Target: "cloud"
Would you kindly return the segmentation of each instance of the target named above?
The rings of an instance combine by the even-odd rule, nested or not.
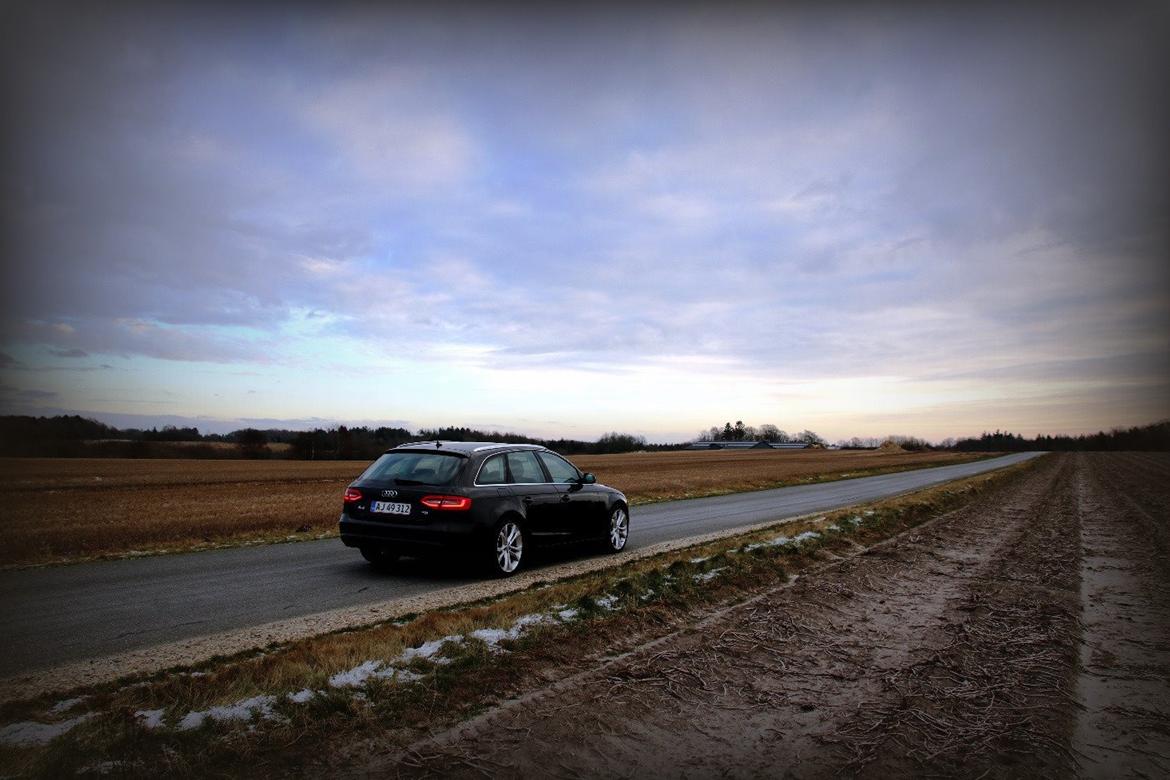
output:
[[[22,409],[30,405],[37,405],[43,402],[55,400],[58,396],[57,392],[30,388],[20,388],[8,385],[0,385],[0,404],[9,409]]]
[[[369,179],[384,187],[383,197],[399,197],[397,190],[405,188],[415,195],[462,182],[470,176],[475,157],[475,144],[458,120],[449,113],[434,108],[435,94],[441,87],[403,72],[389,71],[332,85],[308,101],[299,101],[295,109],[307,125],[323,135],[330,146],[338,149],[358,176]]]
[[[1130,382],[1135,368],[1112,355],[1148,362],[1142,381],[1155,384],[1170,352],[1167,198],[1164,11],[879,9],[859,11],[742,8],[584,9],[532,14],[470,9],[458,16],[365,7],[288,11],[276,25],[269,13],[182,8],[54,14],[29,8],[14,14],[4,53],[6,72],[26,74],[6,87],[11,159],[2,182],[11,237],[0,343],[10,354],[168,361],[169,370],[143,378],[183,392],[182,364],[232,364],[257,371],[329,369],[364,378],[372,364],[452,369],[461,388],[494,371],[526,379],[576,370],[627,377],[656,369],[685,387],[681,364],[761,387],[846,382],[868,389],[875,376],[1009,396],[1023,383]],[[572,410],[583,406],[570,384],[557,386]],[[655,406],[631,393],[627,403],[653,416]],[[474,400],[453,395],[450,402],[474,411]]]
[[[55,357],[82,358],[94,354],[120,355],[124,357],[139,356],[175,361],[229,363],[252,361],[262,363],[271,347],[267,339],[227,333],[222,329],[179,327],[136,318],[91,321],[84,327],[65,333],[54,325],[35,321],[22,323],[17,333],[25,342],[49,345],[47,352]]]

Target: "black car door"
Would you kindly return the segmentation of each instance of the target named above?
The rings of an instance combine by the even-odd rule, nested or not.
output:
[[[607,494],[594,486],[580,484],[581,472],[569,462],[554,453],[548,452],[538,452],[538,456],[560,491],[565,533],[574,538],[596,538],[608,533]]]
[[[544,537],[546,541],[552,541],[567,534],[560,492],[555,484],[549,482],[534,452],[529,450],[506,453],[510,489],[521,501],[524,506],[527,519],[527,531],[535,537]]]

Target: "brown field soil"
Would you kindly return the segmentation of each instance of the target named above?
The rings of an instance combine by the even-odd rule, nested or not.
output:
[[[635,503],[642,503],[762,489],[806,482],[826,481],[929,466],[937,466],[971,461],[985,456],[950,452],[888,453],[877,451],[845,451],[823,450],[785,451],[690,451],[590,456],[578,456],[571,459],[582,469],[593,472],[600,481],[622,490]]]
[[[0,528],[6,541],[0,548],[0,565],[62,562],[104,556],[321,537],[335,532],[341,492],[367,465],[366,461],[214,460],[184,460],[0,458]],[[868,475],[969,461],[979,456],[950,453],[884,453],[872,451],[733,452],[672,452],[574,457],[580,467],[596,474],[598,480],[623,490],[633,503],[712,495]]]
[[[1163,543],[1170,500],[1170,455],[1093,454],[1052,455],[1030,472],[952,513],[803,576],[792,585],[774,588],[647,642],[641,648],[559,674],[559,681],[521,694],[465,724],[397,750],[373,738],[332,752],[319,774],[336,776],[492,777],[838,777],[842,776],[1039,777],[1165,777],[1170,771],[1170,573]]]

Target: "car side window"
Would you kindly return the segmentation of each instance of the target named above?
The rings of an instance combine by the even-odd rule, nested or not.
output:
[[[506,453],[508,467],[511,473],[511,483],[543,483],[547,481],[534,453],[530,451]]]
[[[495,455],[485,460],[476,479],[476,483],[480,485],[486,485],[503,484],[507,483],[507,476],[504,459],[504,455]]]
[[[571,483],[576,482],[581,478],[578,470],[564,459],[552,453],[546,452],[537,452],[538,456],[551,476],[553,482],[562,483]]]

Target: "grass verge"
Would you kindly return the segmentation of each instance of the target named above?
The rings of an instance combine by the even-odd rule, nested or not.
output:
[[[694,622],[700,616],[776,586],[827,559],[867,547],[977,499],[993,486],[1016,480],[1037,461],[880,502],[732,536],[569,579],[540,583],[520,592],[354,630],[338,632],[135,679],[0,705],[0,774],[39,777],[97,773],[137,776],[282,775],[331,755],[333,762],[362,757],[362,740],[377,738],[381,749],[405,746],[425,735],[470,718],[502,700],[543,685]]]

